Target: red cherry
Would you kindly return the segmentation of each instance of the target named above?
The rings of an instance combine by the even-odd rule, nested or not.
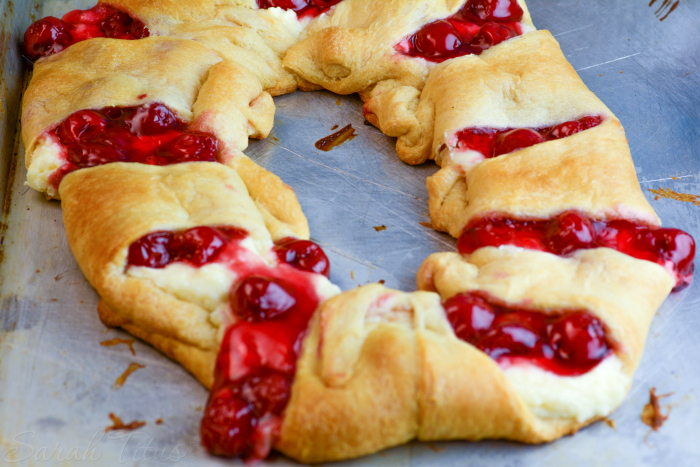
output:
[[[598,116],[588,116],[580,119],[579,121],[582,125],[584,129],[589,129],[599,125],[602,123],[602,117]]]
[[[457,29],[448,21],[440,20],[426,25],[410,38],[416,52],[420,55],[427,58],[446,57],[455,54],[462,45],[463,41]]]
[[[567,212],[560,215],[548,223],[546,231],[545,241],[547,246],[552,253],[559,255],[565,255],[577,250],[591,248],[595,246],[595,231],[591,222],[589,219],[575,212]]]
[[[104,30],[106,37],[117,39],[131,39],[131,34],[132,20],[131,16],[123,12],[117,12],[102,21],[100,26]]]
[[[457,31],[462,39],[465,41],[467,41],[472,38],[479,32],[480,26],[474,23],[469,21],[465,21],[457,17],[451,17],[446,19]]]
[[[24,41],[22,46],[24,55],[31,61],[35,61],[40,58],[59,52],[72,44],[73,40],[69,32],[71,27],[67,23],[57,18],[49,16],[32,23],[26,31],[24,35]]]
[[[542,355],[542,340],[541,336],[544,326],[544,319],[537,313],[519,311],[501,314],[496,317],[491,329],[485,337],[478,341],[477,346],[494,359],[507,355],[514,356],[521,356],[538,357]]]
[[[301,341],[306,327],[301,327],[282,321],[270,321],[253,323],[245,321],[239,321],[227,330],[221,345],[216,366],[218,375],[226,381],[235,381],[263,369],[273,370],[285,374],[293,374],[301,346]]]
[[[268,320],[280,316],[295,306],[297,302],[294,288],[276,279],[258,275],[251,275],[241,281],[231,289],[229,300],[234,314],[240,318],[252,322]]]
[[[195,266],[200,266],[215,260],[226,244],[226,239],[216,229],[209,227],[203,226],[189,229],[183,232],[175,233],[170,247],[175,261],[185,261]]]
[[[575,367],[591,368],[606,356],[609,350],[605,337],[605,331],[600,321],[588,313],[582,312],[574,312],[563,316],[552,323],[548,330],[549,344],[555,353],[556,357]]]
[[[495,318],[495,312],[486,300],[482,297],[467,293],[462,293],[454,296],[445,301],[443,305],[448,319],[458,337],[468,342],[473,342],[479,334],[489,329]]]
[[[216,229],[229,239],[227,240],[232,241],[241,240],[249,236],[249,234],[246,230],[235,227],[222,226],[224,227],[219,227]]]
[[[309,2],[306,0],[258,0],[258,4],[259,8],[264,9],[276,7],[279,7],[285,10],[299,11],[307,7]]]
[[[457,142],[456,147],[460,149],[470,149],[481,153],[484,157],[489,158],[493,156],[494,145],[497,132],[497,130],[489,129],[467,129],[460,131],[457,135]]]
[[[541,143],[546,141],[544,137],[534,130],[524,128],[522,129],[516,129],[501,133],[495,139],[494,157],[509,153]]]
[[[216,161],[216,157],[218,150],[218,141],[212,136],[201,133],[183,133],[162,150],[173,158],[175,162],[207,161],[212,162]]]
[[[202,444],[211,453],[216,455],[237,457],[246,454],[249,448],[250,440],[257,422],[253,414],[252,407],[231,388],[223,387],[210,396],[201,424],[200,432]]]
[[[502,42],[517,36],[517,35],[513,30],[506,26],[495,23],[486,23],[480,28],[478,32],[470,42],[470,46],[484,50],[485,50]]]
[[[307,240],[302,240],[288,237],[276,242],[274,250],[280,261],[288,263],[298,269],[324,275],[329,278],[330,268],[330,263],[324,251],[314,242]]]
[[[136,108],[133,114],[127,118],[126,124],[130,127],[131,132],[139,136],[146,135],[159,135],[164,133],[169,130],[174,129],[177,125],[177,120],[174,114],[165,106],[159,103],[149,105]]]
[[[128,266],[139,266],[153,268],[162,268],[166,266],[170,263],[171,257],[169,249],[173,236],[172,232],[160,231],[148,234],[131,244],[128,251]]]
[[[497,247],[503,245],[512,245],[520,247],[543,251],[545,250],[541,229],[537,222],[519,221],[504,218],[502,219],[486,219],[476,224],[465,227],[457,242],[457,248],[461,254],[470,254],[480,248],[488,246]]]
[[[264,370],[247,377],[240,385],[240,391],[247,401],[254,406],[256,415],[260,417],[266,414],[272,414],[277,415],[281,414],[288,402],[291,390],[291,376],[275,371]]]
[[[577,121],[568,121],[570,122],[565,122],[556,126],[549,131],[547,135],[548,139],[552,140],[570,136],[579,132],[585,130],[584,125]]]
[[[516,22],[521,20],[524,12],[518,4],[516,0],[469,0],[463,8],[462,13],[465,18],[479,24],[496,21],[501,22]]]
[[[96,143],[81,143],[71,145],[67,147],[68,160],[74,163],[77,167],[82,168],[92,167],[114,162],[122,162],[127,160],[126,155],[120,149]]]
[[[670,264],[676,275],[676,284],[673,291],[678,291],[689,285],[693,271],[693,261],[695,253],[695,242],[691,235],[677,229],[659,229],[643,228],[638,231],[635,239],[625,253],[637,258],[651,260],[663,266]]]
[[[139,39],[151,36],[150,35],[150,31],[146,28],[144,23],[138,19],[134,19],[131,24],[130,35],[132,39]]]
[[[61,141],[65,145],[82,141],[89,141],[107,128],[108,121],[103,115],[91,110],[82,110],[72,114],[65,120],[61,124],[58,128],[57,133]]]

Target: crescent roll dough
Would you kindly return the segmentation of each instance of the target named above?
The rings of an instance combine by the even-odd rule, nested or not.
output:
[[[256,0],[150,0],[101,0],[100,2],[127,12],[144,23],[152,36],[168,36],[194,40],[209,47],[224,59],[235,63],[249,72],[257,78],[265,91],[274,96],[292,92],[297,88],[296,78],[282,67],[282,59],[287,49],[297,42],[302,26],[293,11],[257,9]]]
[[[504,438],[530,443],[548,442],[608,415],[622,402],[640,359],[651,318],[674,284],[662,267],[606,249],[586,250],[570,258],[512,248],[481,248],[467,260],[456,253],[434,254],[425,261],[418,275],[419,289],[439,291],[440,295],[427,292],[403,293],[375,285],[363,286],[329,299],[318,309],[305,340],[277,449],[301,462],[324,462],[363,455],[415,439],[426,440]],[[460,292],[481,290],[509,304],[524,306],[546,313],[557,310],[586,309],[603,322],[615,352],[587,374],[571,377],[558,376],[529,365],[516,365],[503,369],[484,353],[456,337],[439,300]]]
[[[606,220],[622,218],[650,225],[660,225],[660,221],[641,191],[622,126],[617,120],[607,120],[598,126],[568,137],[543,143],[508,154],[486,160],[465,173],[454,164],[442,169],[427,180],[432,227],[458,237],[470,219],[501,214],[518,219],[548,219],[566,210],[575,210],[588,214],[592,219]]]
[[[394,48],[401,40],[417,31],[424,25],[453,15],[465,4],[465,0],[387,0],[379,2],[372,0],[343,0],[328,15],[322,16],[309,25],[300,42],[288,50],[283,61],[284,66],[311,83],[321,86],[338,94],[366,93],[380,81],[391,80],[393,86],[410,86],[418,89],[422,88],[430,70],[434,64],[423,59],[400,54]],[[524,12],[521,22],[528,31],[534,29],[524,1],[518,0]]]
[[[223,325],[231,314],[227,307],[228,291],[235,278],[215,264],[196,268],[177,263],[162,269],[132,267],[126,270],[128,246],[148,233],[165,230],[174,231],[200,226],[231,226],[246,230],[250,234],[245,246],[258,261],[270,263],[268,254],[274,242],[287,234],[269,231],[261,214],[236,171],[220,164],[209,162],[195,162],[161,167],[140,164],[114,163],[74,172],[66,176],[60,187],[66,234],[73,253],[85,276],[102,298],[99,310],[102,318],[109,326],[119,326],[147,341],[181,363],[205,385],[210,386]],[[320,277],[317,284],[323,294],[333,294],[336,288]]]
[[[38,61],[24,98],[22,113],[22,135],[25,144],[29,186],[54,197],[59,196],[48,182],[49,175],[63,164],[62,147],[47,134],[75,111],[86,109],[98,109],[110,106],[129,107],[158,102],[164,104],[186,122],[190,122],[189,128],[214,134],[220,142],[220,161],[236,169],[272,230],[287,230],[287,235],[308,238],[308,225],[293,191],[275,175],[260,167],[242,153],[248,144],[248,137],[263,138],[269,134],[274,120],[274,104],[270,95],[263,90],[255,77],[233,62],[223,60],[213,51],[195,41],[160,37],[151,37],[135,41],[95,39],[78,43],[60,53]]]

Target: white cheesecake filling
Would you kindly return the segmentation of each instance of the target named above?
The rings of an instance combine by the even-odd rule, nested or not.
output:
[[[613,355],[606,358],[590,371],[580,376],[561,376],[532,365],[524,364],[517,364],[505,369],[504,373],[509,381],[536,416],[543,418],[575,419],[579,423],[595,417],[606,417],[622,403],[631,383],[631,378],[624,373],[621,360]]]
[[[280,7],[273,7],[271,8],[263,9],[271,16],[281,22],[285,28],[298,37],[309,21],[304,22],[299,20],[296,14],[293,10],[286,10]]]
[[[57,191],[54,187],[49,185],[49,177],[66,162],[64,155],[65,150],[60,144],[57,138],[52,135],[46,133],[38,139],[31,157],[31,163],[27,170],[27,180],[25,184],[34,189],[41,192],[45,192],[52,197],[57,195]]]

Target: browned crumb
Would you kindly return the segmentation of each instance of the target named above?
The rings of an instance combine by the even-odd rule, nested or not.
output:
[[[599,74],[599,78],[601,76],[603,76],[603,74]]]
[[[135,430],[147,424],[143,421],[133,421],[125,425],[122,420],[117,416],[113,413],[109,413],[109,416],[112,421],[113,425],[105,428],[105,432],[117,430],[129,430],[127,431]]]
[[[156,425],[161,425],[163,423],[163,419],[162,418],[158,418],[155,422]]]
[[[355,277],[354,276],[354,270],[353,272],[351,269],[350,274],[351,279],[353,279],[353,281]]]
[[[316,148],[323,151],[329,151],[345,142],[353,139],[357,136],[354,129],[351,124],[349,124],[336,132],[319,140],[315,144]]]
[[[385,284],[385,280],[381,279],[383,280],[379,280],[378,283],[382,285]]]
[[[679,180],[678,179],[677,177],[672,176],[671,178],[675,181]]]
[[[340,126],[336,124],[337,125],[334,125],[331,129],[331,131],[335,130]]]
[[[428,446],[432,451],[436,453],[440,453],[444,451],[446,449],[443,447],[439,447],[429,443]]]
[[[616,425],[614,420],[609,418],[606,418],[602,420],[611,428],[614,429],[616,429]]]
[[[336,105],[340,106],[342,103],[341,98],[338,98],[336,102]]]
[[[665,415],[661,413],[661,410],[659,400],[674,394],[672,393],[657,396],[655,393],[655,387],[650,389],[650,398],[648,403],[644,407],[641,416],[642,421],[651,428],[645,437],[645,442],[651,431],[658,431],[658,430],[668,418],[671,410],[671,406],[667,406],[667,411]]]
[[[145,368],[145,366],[137,363],[131,362],[128,367],[115,381],[113,385],[114,389],[118,389],[122,387],[125,383],[127,378],[134,372],[139,369]]]
[[[659,188],[658,190],[650,189],[648,190],[658,196],[655,199],[655,200],[661,197],[683,202],[689,202],[695,205],[700,206],[700,196],[691,194],[682,193],[678,193],[667,188]]]
[[[419,222],[419,225],[424,226],[422,227],[432,228],[432,224],[429,222]]]
[[[114,338],[114,339],[102,341],[99,345],[109,347],[121,344],[124,344],[128,346],[130,351],[132,355],[135,355],[135,351],[133,347],[134,341],[136,340],[132,338],[128,339],[118,338]]]
[[[386,230],[388,228],[384,225],[379,225],[381,226],[374,226],[373,228],[378,232]]]

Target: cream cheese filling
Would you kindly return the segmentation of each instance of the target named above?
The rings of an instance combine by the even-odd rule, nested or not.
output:
[[[505,375],[520,396],[536,416],[547,419],[573,419],[580,423],[595,417],[606,417],[622,403],[631,383],[631,377],[624,372],[622,361],[614,355],[606,358],[590,371],[580,376],[561,376],[535,366],[526,364],[517,364],[503,370]]]

